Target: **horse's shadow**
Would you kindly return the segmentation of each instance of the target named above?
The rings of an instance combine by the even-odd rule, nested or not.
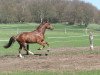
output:
[[[48,54],[47,53],[41,54],[43,53],[36,53],[33,55],[21,54],[25,57],[29,57],[36,56],[48,56]],[[0,58],[16,58],[20,56],[17,55],[2,55],[4,56],[0,56]]]
[[[35,53],[33,56],[48,56],[48,53]],[[21,54],[24,56],[32,56],[31,54],[27,55],[28,54]]]
[[[38,56],[48,56],[48,54],[47,53],[43,54],[38,53],[33,55]]]

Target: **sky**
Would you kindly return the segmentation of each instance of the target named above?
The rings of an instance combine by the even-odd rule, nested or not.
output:
[[[84,0],[82,1],[88,2],[92,4],[98,8],[100,11],[100,0]]]

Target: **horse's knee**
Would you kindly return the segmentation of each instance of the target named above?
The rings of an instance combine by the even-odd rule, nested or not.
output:
[[[49,46],[48,42],[44,41],[43,42],[43,43]]]

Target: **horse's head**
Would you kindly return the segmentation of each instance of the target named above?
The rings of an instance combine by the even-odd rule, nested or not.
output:
[[[47,21],[47,22],[44,23],[44,24],[47,30],[48,29],[53,30],[54,29],[52,25]]]

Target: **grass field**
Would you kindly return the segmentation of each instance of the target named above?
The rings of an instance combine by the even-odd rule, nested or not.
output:
[[[5,73],[1,73],[1,75],[100,75],[100,71],[98,70],[96,71],[87,71],[73,72],[54,72],[46,71],[38,72],[40,71],[36,72],[13,72]]]
[[[100,46],[100,26],[95,24],[91,24],[87,27],[88,29],[86,32],[86,28],[83,26],[75,26],[77,25],[72,26],[61,24],[56,23],[58,24],[53,24],[54,28],[54,30],[53,31],[47,30],[49,31],[46,31],[45,39],[47,40],[50,45],[50,48],[59,48],[74,47],[74,48],[77,47],[89,47],[89,41],[88,36],[90,31],[92,31],[94,36],[94,46]],[[33,23],[26,23],[24,24],[0,24],[0,56],[11,55],[16,55],[18,54],[18,50],[19,44],[18,46],[17,42],[10,48],[6,50],[6,49],[3,48],[3,47],[8,41],[10,37],[19,33],[26,31],[31,31],[35,29],[39,24]],[[47,71],[39,71],[33,72],[29,71],[7,72],[1,72],[0,75],[99,75],[100,73],[100,71],[98,70],[95,70],[91,71],[69,71],[65,72],[67,71],[60,72],[56,71],[57,72]],[[74,55],[81,54],[79,55],[86,54],[91,54],[91,52],[91,51],[79,51],[77,54],[77,51],[73,53],[73,52],[70,51],[67,53],[64,54],[70,55]],[[37,51],[38,47],[41,47],[37,44],[31,44],[30,46],[30,50],[34,52],[39,52]],[[100,51],[96,50],[94,51],[92,51],[92,55],[93,54],[100,54]],[[48,47],[44,48],[47,49],[48,49]]]

